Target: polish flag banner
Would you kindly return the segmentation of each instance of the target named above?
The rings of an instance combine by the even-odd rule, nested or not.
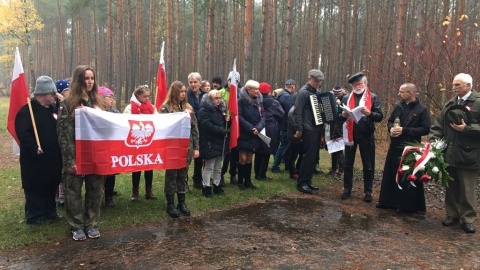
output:
[[[230,89],[228,108],[230,112],[231,120],[231,128],[229,145],[230,149],[237,147],[240,130],[239,125],[238,111],[238,107],[237,80],[238,82],[236,67],[236,59],[235,57],[233,64],[232,74],[231,78]]]
[[[15,54],[14,70],[13,71],[11,88],[10,95],[10,99],[8,116],[7,125],[7,129],[15,140],[18,146],[20,145],[15,129],[15,119],[17,114],[21,107],[27,104],[27,100],[29,96],[29,93],[26,81],[26,79],[21,60],[20,53],[18,47],[16,47]]]
[[[106,175],[147,170],[181,169],[187,166],[187,157],[190,140],[190,114],[184,112],[165,114],[117,114],[87,107],[75,109],[75,127],[76,163],[78,174],[91,174]]]
[[[167,96],[168,90],[166,80],[165,64],[164,57],[164,43],[163,41],[160,55],[160,59],[158,67],[157,76],[156,87],[157,87],[156,91],[155,104],[157,111],[160,111],[160,109],[164,102]]]

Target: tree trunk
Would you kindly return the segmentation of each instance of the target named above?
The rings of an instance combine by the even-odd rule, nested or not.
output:
[[[244,78],[246,80],[251,79],[252,75],[252,51],[251,46],[253,27],[253,23],[254,0],[245,0],[245,12],[244,17],[245,15],[244,38],[244,46],[245,64],[243,68]]]

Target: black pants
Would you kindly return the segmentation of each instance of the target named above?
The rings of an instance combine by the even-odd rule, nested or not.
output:
[[[105,176],[105,183],[104,187],[105,191],[105,198],[113,197],[114,190],[115,184],[115,175],[109,175]],[[140,175],[140,173],[138,178],[139,180]],[[138,185],[137,183],[137,189],[138,187],[139,183]]]
[[[203,179],[202,178],[203,159],[199,157],[194,159],[194,166],[193,181],[195,183],[199,183],[201,184]]]
[[[344,162],[344,155],[343,151],[338,151],[331,154],[332,163],[331,165],[331,169],[333,172],[337,171],[338,168],[339,172],[343,172]]]
[[[144,171],[145,185],[145,187],[152,187],[153,177],[153,170],[147,170],[149,171]],[[133,189],[138,189],[139,187],[140,178],[141,174],[141,171],[137,171],[139,172],[132,172],[132,185]]]
[[[303,157],[303,146],[302,142],[298,142],[294,143],[291,142],[288,147],[287,152],[289,155],[288,162],[289,173],[291,178],[294,174],[299,174],[302,161]]]
[[[55,195],[56,189],[58,185],[53,186],[49,186],[30,189],[24,189],[25,199],[26,199],[25,208],[25,219],[27,224],[35,223],[35,222],[50,218],[54,218],[57,216],[56,209]]]
[[[319,151],[319,147],[321,136],[320,132],[304,130],[303,132],[302,139],[303,145],[306,147],[303,147],[303,157],[300,168],[300,172],[297,184],[299,186],[306,184],[311,184],[312,176],[314,173],[316,162],[316,158]]]
[[[372,135],[365,138],[355,139],[353,146],[345,146],[345,152],[344,175],[344,189],[350,191],[351,191],[353,184],[353,169],[355,157],[357,146],[359,147],[363,168],[364,189],[364,193],[372,193],[375,164],[375,145],[374,136]]]
[[[231,176],[236,176],[237,174],[237,169],[239,157],[238,151],[236,146],[235,148],[231,149],[231,151],[225,155],[223,162],[221,173],[223,175],[226,173],[230,164],[230,168],[229,172]]]
[[[254,169],[255,177],[258,179],[266,179],[266,170],[267,172],[270,156],[270,154],[259,153],[255,153],[254,164]]]

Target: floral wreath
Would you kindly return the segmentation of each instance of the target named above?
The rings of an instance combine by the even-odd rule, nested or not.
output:
[[[396,182],[399,189],[402,189],[400,182],[408,181],[412,186],[416,187],[414,182],[418,180],[422,182],[426,182],[433,180],[440,183],[443,187],[448,187],[448,182],[453,180],[447,171],[448,163],[444,162],[443,153],[447,145],[443,139],[438,139],[431,143],[427,142],[419,143],[409,143],[404,149],[400,161],[396,176]]]

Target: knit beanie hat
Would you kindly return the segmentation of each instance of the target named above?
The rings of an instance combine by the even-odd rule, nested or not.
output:
[[[103,87],[99,87],[98,90],[99,94],[103,97],[112,96],[114,95],[113,90],[112,92],[109,88]]]
[[[271,87],[268,83],[264,82],[262,82],[261,84],[260,82],[259,89],[260,93],[264,95],[267,95],[271,93]]]
[[[62,93],[65,89],[69,88],[70,82],[67,80],[59,80],[55,82],[55,85],[58,93]]]
[[[45,76],[41,76],[37,78],[34,92],[32,93],[35,95],[55,94],[57,93],[57,89],[51,77]]]

